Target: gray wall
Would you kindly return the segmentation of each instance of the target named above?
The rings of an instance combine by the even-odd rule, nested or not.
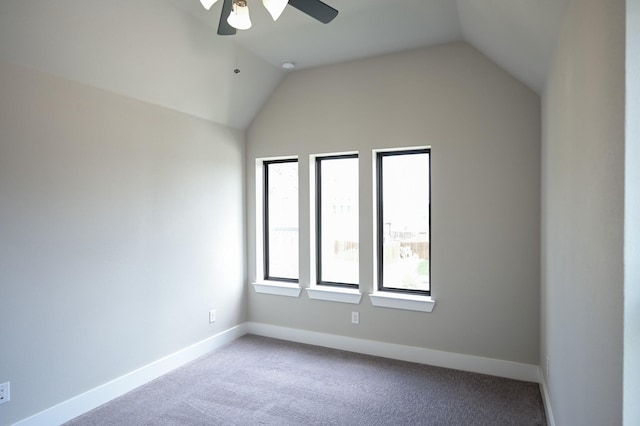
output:
[[[309,154],[356,151],[360,153],[360,286],[365,294],[373,291],[372,149],[424,145],[432,146],[432,288],[437,304],[432,314],[372,307],[366,296],[359,306],[308,299],[305,291],[299,299],[249,292],[249,317],[251,321],[538,365],[539,350],[539,274],[540,108],[539,97],[467,44],[457,43],[291,73],[286,77],[249,128],[247,137],[248,279],[262,278],[256,268],[255,237],[255,158],[292,155],[300,156],[300,258],[302,287],[309,286]],[[350,324],[350,311],[360,310],[360,326]]]
[[[557,425],[616,425],[622,422],[623,292],[624,130],[624,6],[624,0],[594,0],[590,1],[573,1],[569,8],[543,97],[542,204],[542,301],[541,360],[549,359],[550,376],[547,380],[554,415]]]
[[[122,375],[246,320],[244,245],[244,135],[206,121],[9,64],[0,61],[0,382],[11,380],[11,402],[0,406],[0,424],[12,423]],[[208,325],[208,309],[217,308],[218,322]]]
[[[199,2],[191,0],[108,0],[1,0],[0,8],[0,59],[92,86],[239,129],[245,129],[263,103],[280,81],[283,71],[274,67],[228,38],[216,36],[217,25],[207,25],[208,19],[203,21],[186,11],[192,7],[199,12],[201,8]],[[241,75],[231,72],[237,66],[242,69]],[[219,22],[216,16],[211,22]]]
[[[640,3],[636,0],[626,0],[626,96],[625,161],[625,270],[624,369],[624,425],[640,425],[640,353],[640,166],[640,99]]]

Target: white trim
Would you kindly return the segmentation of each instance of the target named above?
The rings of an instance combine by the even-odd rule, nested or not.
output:
[[[247,333],[247,322],[239,325],[203,340],[133,371],[88,391],[40,412],[14,424],[14,426],[32,426],[62,424],[159,377],[224,345],[231,342]]]
[[[248,333],[302,343],[316,345],[359,353],[448,368],[532,382],[539,382],[538,366],[521,363],[442,351],[369,340],[290,328],[258,323],[248,322]]]
[[[265,281],[261,282],[256,282],[252,283],[253,286],[256,293],[276,295],[291,297],[299,297],[301,290],[300,286],[296,284],[290,284],[283,282],[268,282]]]
[[[410,294],[406,294],[387,292],[377,292],[368,295],[373,306],[400,309],[427,312],[431,312],[433,311],[436,301],[429,296],[425,296]]]
[[[538,368],[538,380],[540,387],[547,420],[548,426],[554,426],[556,425],[553,414],[552,409],[551,401],[545,377],[541,368]]]
[[[308,164],[312,164],[318,157],[330,157],[348,155],[358,155],[361,153],[357,150],[353,151],[343,151],[331,152],[317,153],[311,154],[309,155],[310,163]]]
[[[432,149],[432,145],[421,145],[419,146],[414,146],[396,147],[384,148],[374,149],[371,151],[375,154],[376,154],[380,152],[385,153],[383,152],[405,151],[415,150],[428,149]],[[377,155],[373,155],[374,159]]]
[[[142,367],[20,421],[12,426],[38,426],[44,424],[62,424],[122,395],[249,333],[274,338],[400,360],[514,379],[540,383],[549,426],[555,426],[547,385],[539,367],[533,365],[415,347],[290,328],[259,323],[247,322],[217,334]]]
[[[308,295],[310,299],[353,304],[359,304],[363,295],[358,290],[346,288],[323,286],[315,286],[306,289]]]

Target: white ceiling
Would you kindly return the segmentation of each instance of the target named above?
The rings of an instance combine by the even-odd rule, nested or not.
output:
[[[403,50],[461,40],[468,42],[535,91],[540,93],[568,0],[324,0],[340,12],[335,20],[326,26],[289,6],[277,22],[273,22],[258,0],[249,0],[253,28],[233,36],[216,35],[222,0],[206,12],[197,0],[0,0],[0,59],[34,68],[72,80],[183,112],[235,128],[246,128],[285,74],[280,67],[281,60],[292,59],[302,69]],[[238,75],[232,71],[236,67],[242,70]]]

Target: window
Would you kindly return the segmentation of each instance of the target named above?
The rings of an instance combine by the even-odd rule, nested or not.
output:
[[[298,164],[297,159],[267,161],[263,162],[264,172],[264,279],[294,282],[298,282],[299,265],[298,260],[298,237],[299,233],[298,216]]]
[[[392,291],[430,295],[430,149],[417,149],[413,150],[378,152],[376,157],[377,203],[377,274],[379,291]]]
[[[316,157],[316,234],[317,284],[351,287],[358,288],[359,276],[359,231],[358,208],[359,201],[358,172],[358,154]]]

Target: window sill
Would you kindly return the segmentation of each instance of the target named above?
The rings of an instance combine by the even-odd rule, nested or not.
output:
[[[267,294],[291,297],[299,297],[301,292],[301,288],[297,284],[293,284],[282,282],[277,282],[273,281],[269,282],[264,281],[260,282],[256,282],[252,283],[256,292],[256,293]]]
[[[388,292],[377,292],[369,295],[371,302],[373,306],[424,312],[431,312],[434,308],[436,301],[429,296],[424,296],[409,294],[404,294]]]
[[[310,299],[353,304],[359,304],[362,296],[358,289],[352,289],[324,286],[314,286],[314,287],[306,289]]]

